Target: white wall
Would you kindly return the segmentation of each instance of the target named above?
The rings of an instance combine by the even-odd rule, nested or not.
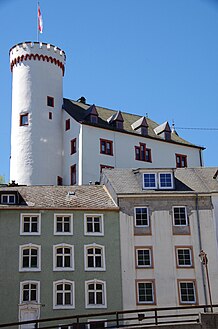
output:
[[[198,256],[200,251],[196,211],[192,211],[189,217],[191,234],[189,235],[172,235],[172,218],[169,211],[154,210],[151,215],[152,231],[152,235],[134,235],[133,228],[133,216],[128,215],[120,211],[121,260],[122,260],[122,277],[123,309],[145,308],[147,305],[137,305],[136,300],[136,292],[135,279],[155,279],[157,307],[180,306],[177,283],[177,279],[197,279],[197,292],[199,304],[204,304],[205,302],[203,287],[201,264]],[[208,210],[200,210],[200,223],[202,238],[202,248],[207,252],[209,261],[208,265],[212,292],[213,302],[218,304],[218,293],[217,289],[218,283],[218,265],[216,241],[212,211]],[[153,246],[153,252],[154,268],[140,269],[136,269],[135,262],[135,246]],[[176,268],[175,246],[193,246],[194,260],[194,268]],[[145,198],[145,205],[149,204]],[[151,304],[146,307],[152,307]]]
[[[99,181],[100,164],[123,168],[144,168],[142,167],[151,168],[175,168],[176,162],[175,154],[177,153],[187,155],[187,163],[188,167],[199,167],[200,165],[199,149],[150,139],[148,138],[121,133],[104,129],[83,125],[83,178],[82,183],[85,183]],[[146,143],[147,147],[151,149],[152,163],[135,160],[135,146],[139,146],[139,142]],[[113,150],[114,154],[113,156],[100,154],[100,138],[111,140],[113,141]]]
[[[70,167],[75,164],[76,164],[77,176],[77,183],[82,180],[81,179],[78,175],[82,175],[80,154],[82,154],[82,146],[80,140],[82,140],[82,133],[81,135],[82,126],[70,116],[67,112],[63,111],[63,120],[62,124],[63,138],[63,184],[66,185],[70,185]],[[75,153],[71,155],[71,142],[75,137],[76,139],[76,153]],[[65,121],[70,118],[70,129],[66,131],[65,128]]]

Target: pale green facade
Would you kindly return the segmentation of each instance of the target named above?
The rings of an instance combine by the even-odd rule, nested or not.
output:
[[[116,210],[100,210],[95,211],[85,210],[82,211],[76,210],[71,211],[67,210],[22,210],[24,209],[14,210],[0,209],[0,256],[1,260],[0,279],[0,323],[19,321],[20,282],[33,280],[32,281],[40,281],[40,318],[56,317],[63,316],[88,313],[106,312],[122,309],[121,272],[119,230],[119,212]],[[53,309],[53,282],[64,279],[74,281],[75,287],[75,309]],[[41,246],[41,271],[37,272],[23,272],[19,271],[19,246],[31,243]],[[107,306],[104,308],[87,308],[85,305],[85,281],[95,279],[106,282],[106,296]],[[53,271],[53,246],[62,243],[69,244],[74,246],[74,271]],[[84,265],[84,246],[95,243],[105,247],[105,263],[106,267],[104,271],[86,271]],[[41,234],[37,236],[27,235],[20,235],[20,219],[21,213],[32,214],[36,213],[41,215]],[[104,236],[88,236],[84,234],[84,214],[103,214],[104,224]],[[62,236],[54,235],[54,213],[69,214],[73,214],[73,235],[64,235]]]

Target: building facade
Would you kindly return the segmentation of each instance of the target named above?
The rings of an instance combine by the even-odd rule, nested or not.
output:
[[[0,256],[2,265],[0,271],[0,290],[1,300],[0,315],[1,323],[13,322],[52,317],[71,316],[78,314],[88,314],[122,309],[121,286],[119,223],[118,208],[102,186],[60,187],[24,187],[0,187]]]
[[[194,169],[185,168],[181,169],[146,169],[134,170],[124,169],[104,170],[101,182],[105,184],[120,208],[120,229],[122,276],[123,308],[128,309],[151,307],[164,307],[206,304],[210,304],[207,279],[204,267],[200,261],[199,254],[202,249],[206,252],[209,260],[208,265],[210,284],[210,288],[212,292],[212,300],[215,305],[218,301],[218,280],[217,276],[218,270],[217,223],[217,195],[218,189],[217,168],[198,168]]]
[[[65,67],[65,54],[63,50],[49,44],[25,42],[12,47],[10,51],[10,62],[12,74],[12,113],[11,146],[10,179],[20,184],[31,185],[65,185],[84,184],[99,181],[102,168],[126,168],[196,167],[203,166],[202,152],[203,148],[192,144],[182,138],[169,126],[168,122],[159,125],[145,116],[134,115],[116,110],[112,110],[86,103],[85,97],[81,97],[77,102],[63,98],[63,78]]]

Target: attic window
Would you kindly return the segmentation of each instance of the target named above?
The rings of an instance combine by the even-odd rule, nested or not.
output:
[[[141,135],[146,136],[148,135],[148,128],[146,127],[141,127],[139,128]]]
[[[122,121],[118,121],[117,119],[116,124],[116,128],[119,129],[123,129],[123,122]]]
[[[144,135],[142,136],[147,136],[148,134],[148,124],[146,119],[144,116],[140,118],[131,125],[132,129],[138,133],[139,134]]]
[[[173,189],[174,184],[173,183],[173,176],[171,172],[158,172],[160,173],[154,172],[150,172],[148,173],[144,173],[143,176],[143,189]]]
[[[1,203],[4,204],[15,204],[15,201],[16,199],[14,194],[2,194],[1,197]]]
[[[90,117],[90,122],[94,123],[98,123],[98,116],[96,115],[91,114]]]

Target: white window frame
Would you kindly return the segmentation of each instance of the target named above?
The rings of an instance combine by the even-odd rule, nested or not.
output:
[[[84,235],[95,236],[104,236],[104,218],[103,214],[99,214],[88,213],[84,214]],[[94,217],[99,217],[100,219],[100,232],[88,232],[87,229],[87,219],[88,217],[92,217],[94,221]]]
[[[84,257],[85,271],[104,271],[106,270],[105,259],[105,247],[101,245],[94,243],[93,244],[85,245],[84,246]],[[101,252],[102,267],[88,267],[88,249],[90,248],[97,248],[101,249],[102,253]],[[95,258],[95,255],[92,256]]]
[[[39,213],[21,213],[20,218],[20,235],[41,235],[41,214]],[[31,226],[31,218],[33,217],[37,217],[37,220],[38,232],[24,232],[24,217],[30,217],[30,228]]]
[[[75,283],[76,282],[64,279],[62,280],[60,280],[53,282],[53,309],[74,309],[75,307]],[[71,286],[71,298],[72,304],[68,305],[57,305],[56,302],[56,291],[57,293],[56,286],[59,284],[70,284]]]
[[[7,193],[1,195],[1,204],[5,204],[3,205],[8,204],[15,204],[16,202],[16,195],[14,194],[5,194]],[[12,195],[14,198],[14,202],[9,202],[9,199]],[[7,197],[7,202],[3,202],[3,197]]]
[[[107,301],[106,286],[106,282],[101,280],[93,279],[94,280],[85,281],[85,308],[99,309],[103,308],[107,308]],[[102,291],[103,304],[89,304],[89,296],[88,285],[90,284],[101,284],[103,288]]]
[[[138,207],[134,207],[134,226],[138,228],[149,227],[150,225],[149,210],[149,208],[145,206],[136,206]],[[137,225],[136,222],[136,209],[137,209],[139,208],[145,208],[147,211],[147,220],[148,224],[146,225]]]
[[[55,213],[54,216],[54,235],[73,235],[73,214],[71,213],[72,214],[66,213]],[[60,217],[69,217],[70,219],[69,223],[70,225],[70,231],[68,232],[59,232],[56,230],[57,226],[57,218]]]
[[[153,189],[151,190],[156,189],[158,188],[157,185],[157,173],[153,172],[146,172],[144,173],[143,174],[143,189]],[[154,175],[155,177],[155,186],[153,187],[148,186],[147,188],[144,184],[144,176],[146,175]]]
[[[136,268],[152,268],[152,249],[147,247],[136,247],[135,251],[136,253]],[[139,265],[138,260],[138,251],[140,251],[141,250],[148,250],[149,252],[149,256],[150,264],[148,265]]]
[[[173,219],[173,225],[176,227],[187,227],[188,225],[188,221],[187,210],[186,206],[174,206],[172,207]],[[186,224],[175,224],[175,220],[174,211],[175,208],[184,208],[185,210],[185,216]]]
[[[67,271],[74,271],[74,245],[73,245],[62,243],[63,244],[58,244],[53,246],[53,271],[62,271],[60,272]],[[58,248],[69,248],[71,251],[70,258],[71,262],[71,266],[69,267],[57,267],[56,264],[57,254],[56,252]]]
[[[195,281],[191,280],[179,280],[179,300],[180,304],[196,304],[197,302],[196,288],[196,284]],[[193,285],[194,297],[194,301],[182,301],[181,287],[181,283],[192,283]]]
[[[41,271],[41,247],[42,246],[30,243],[29,244],[21,245],[19,247],[19,272],[37,272]],[[25,249],[36,249],[38,250],[37,255],[37,262],[38,266],[33,268],[31,267],[23,267],[23,250]]]
[[[154,282],[150,280],[138,280],[137,283],[137,304],[141,305],[142,303],[142,305],[145,304],[155,304],[155,291]],[[139,285],[140,283],[147,284],[147,283],[151,283],[152,287],[152,301],[140,301],[139,298]]]
[[[192,249],[189,247],[176,247],[176,251],[177,267],[185,268],[183,267],[188,268],[193,267],[193,256]],[[189,250],[190,262],[190,264],[179,264],[179,260],[178,253],[179,250]]]
[[[40,281],[27,280],[25,281],[20,282],[20,303],[21,305],[26,304],[40,304]],[[30,284],[28,285],[35,284],[36,286],[36,297],[37,295],[36,301],[23,301],[23,293],[24,285],[27,285],[25,284]]]
[[[174,186],[173,181],[173,177],[172,172],[159,172],[158,175],[158,181],[159,189],[173,189]],[[160,177],[163,173],[164,174],[170,175],[171,179],[171,186],[161,186],[161,181]]]

